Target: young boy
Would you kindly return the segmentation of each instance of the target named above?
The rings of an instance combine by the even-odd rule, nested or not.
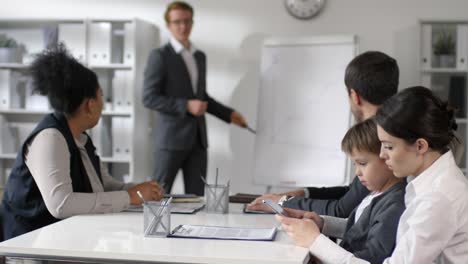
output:
[[[353,211],[348,219],[323,216],[321,217],[314,213],[291,209],[284,209],[292,217],[276,216],[277,220],[281,222],[284,230],[290,235],[297,245],[309,248],[312,254],[321,261],[325,263],[345,263],[345,260],[337,259],[335,252],[345,249],[357,257],[373,263],[381,263],[386,258],[390,256],[395,246],[396,233],[399,219],[405,208],[404,197],[406,182],[396,177],[379,156],[381,144],[377,135],[376,125],[371,118],[355,125],[347,132],[342,141],[342,149],[351,159],[355,165],[355,172],[358,179],[370,192]],[[342,241],[339,246],[323,235],[342,238]]]

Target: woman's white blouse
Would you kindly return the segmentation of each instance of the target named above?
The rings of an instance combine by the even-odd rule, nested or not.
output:
[[[61,133],[55,128],[47,128],[38,133],[28,147],[25,157],[25,162],[33,177],[41,193],[49,212],[56,218],[64,218],[80,214],[118,212],[128,208],[130,200],[126,190],[133,185],[125,184],[113,178],[109,174],[105,165],[101,163],[101,170],[102,184],[99,178],[84,147],[89,137],[82,133],[80,139],[74,139],[80,151],[84,167],[89,178],[94,193],[83,193],[73,192],[70,174],[70,153],[65,139]]]

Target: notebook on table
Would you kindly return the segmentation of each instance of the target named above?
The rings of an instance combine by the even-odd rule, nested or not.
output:
[[[234,203],[249,203],[251,202],[261,195],[255,194],[237,193],[237,194],[229,196],[229,202]]]
[[[179,203],[175,204],[171,204],[171,214],[192,214],[204,208],[205,204],[203,203]],[[130,212],[143,212],[143,206],[132,206],[132,205],[127,209],[123,211]]]
[[[202,202],[202,197],[200,197],[194,194],[164,194],[164,198],[168,198],[172,197],[173,198],[172,203],[198,203]]]
[[[250,214],[274,214],[273,212],[269,212],[265,211],[254,210],[248,209],[248,205],[246,203],[243,208],[243,213]]]

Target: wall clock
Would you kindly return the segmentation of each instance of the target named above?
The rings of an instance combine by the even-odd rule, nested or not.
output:
[[[284,0],[284,3],[286,8],[291,15],[299,19],[309,19],[315,16],[323,9],[325,2],[325,0]]]

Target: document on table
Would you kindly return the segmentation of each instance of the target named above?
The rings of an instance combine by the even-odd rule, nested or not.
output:
[[[172,214],[191,214],[195,213],[204,208],[205,204],[203,203],[178,203],[176,204],[172,204],[171,206],[171,210],[170,210]],[[143,212],[143,206],[135,206],[131,205],[130,207],[123,211],[130,212]]]
[[[212,239],[237,240],[269,241],[273,241],[275,237],[277,231],[276,227],[270,228],[246,228],[230,227],[214,226],[192,225],[180,225],[175,227],[169,236],[170,237],[189,238]]]

